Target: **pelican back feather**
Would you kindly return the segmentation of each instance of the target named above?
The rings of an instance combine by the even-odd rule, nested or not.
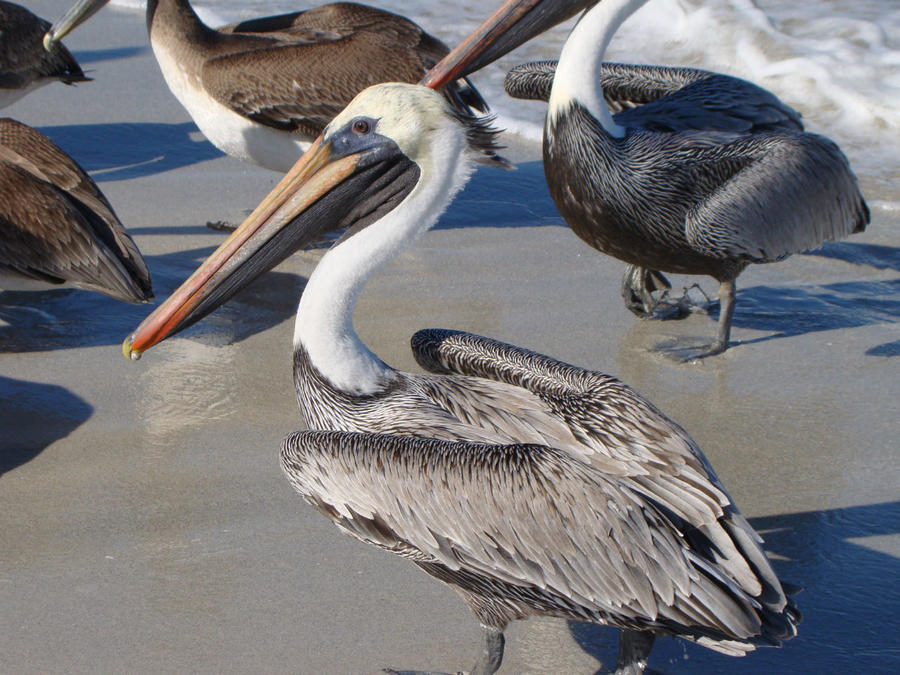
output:
[[[416,82],[450,51],[447,46],[404,17],[376,8],[354,3],[334,3],[308,10],[246,21],[220,28],[225,35],[221,48],[225,53],[206,62],[202,71],[203,84],[213,97],[239,114],[262,124],[313,138],[364,88],[380,82]],[[487,104],[469,80],[461,79],[447,85],[442,91],[454,110],[467,113],[488,111]],[[242,39],[234,41],[235,51],[229,51],[226,46],[231,33]],[[235,72],[240,73],[241,82],[238,88],[232,78]],[[247,38],[260,37],[260,44],[247,44]]]
[[[525,349],[464,332],[432,329],[417,332],[412,339],[414,356],[421,367],[436,373],[460,374],[490,379],[527,389],[543,401],[549,415],[564,423],[577,443],[558,447],[656,503],[673,517],[703,533],[704,539],[713,542],[713,557],[749,595],[762,597],[765,604],[780,613],[787,602],[779,582],[761,548],[761,540],[739,512],[701,451],[683,429],[644,398],[614,377],[573,366]]]
[[[0,89],[26,88],[31,82],[43,78],[54,78],[66,84],[90,81],[68,49],[61,43],[55,43],[50,51],[45,50],[42,43],[44,34],[50,29],[51,24],[20,5],[9,2],[0,2],[0,80]]]
[[[152,298],[150,275],[141,254],[94,181],[73,160],[41,133],[8,117],[0,120],[0,265],[11,272],[53,283],[72,282],[132,303]]]
[[[601,67],[599,82],[615,123],[621,126],[657,131],[714,130],[754,133],[773,130],[802,131],[800,114],[782,102],[770,92],[746,80],[693,68],[627,64],[604,62]],[[509,71],[504,84],[507,93],[514,98],[549,101],[557,61],[541,61],[519,65]]]
[[[730,173],[735,161],[737,155],[751,160],[690,206],[685,216],[685,234],[692,247],[710,256],[757,263],[777,261],[796,252],[818,248],[826,241],[836,240],[864,230],[870,219],[870,213],[848,160],[835,143],[825,137],[808,133],[771,133],[742,138],[733,143],[715,144],[708,151],[700,152],[702,165],[697,171],[715,176]],[[784,180],[773,180],[773,176],[784,176]]]
[[[775,261],[864,229],[870,214],[848,161],[834,143],[818,135],[794,131],[770,131],[755,133],[715,130],[662,131],[640,130],[627,133],[622,140],[612,140],[586,110],[575,104],[544,137],[544,159],[551,195],[575,233],[597,249],[634,265],[675,273],[708,274],[721,281],[733,279],[750,263]]]
[[[297,491],[345,531],[362,540],[416,561],[426,570],[457,587],[482,620],[500,628],[508,620],[541,613],[604,621],[623,628],[670,630],[730,654],[750,650],[757,638],[770,643],[794,635],[791,614],[774,612],[738,586],[712,555],[713,542],[698,546],[702,537],[647,497],[560,450],[540,445],[492,445],[374,434],[305,431],[287,436],[281,450],[282,468]]]

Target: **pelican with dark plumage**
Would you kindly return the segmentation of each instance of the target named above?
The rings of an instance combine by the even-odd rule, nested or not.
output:
[[[548,100],[543,146],[545,174],[552,199],[574,232],[588,244],[629,264],[622,285],[627,307],[639,315],[652,315],[657,301],[653,293],[670,285],[659,272],[709,275],[719,281],[720,315],[716,340],[688,358],[722,353],[728,346],[735,303],[735,279],[749,264],[773,262],[864,230],[870,215],[846,156],[829,138],[803,131],[798,114],[764,89],[740,79],[696,69],[602,63],[603,54],[616,29],[647,0],[510,0],[481,28],[481,34],[456,51],[425,81],[431,86],[485,64],[558,21],[563,6],[570,12],[591,4],[566,41],[558,63],[527,64],[509,73],[507,89],[512,96]]]
[[[484,644],[472,673],[493,674],[500,666],[504,645],[503,631],[510,621],[540,615],[605,623],[621,629],[619,673],[641,672],[656,635],[676,635],[727,654],[742,655],[759,644],[777,644],[795,635],[799,614],[767,561],[759,538],[734,505],[699,449],[683,430],[633,390],[613,377],[571,366],[521,348],[457,331],[423,330],[412,336],[412,349],[425,374],[409,374],[389,367],[360,341],[351,325],[355,303],[369,276],[432,225],[470,175],[473,159],[494,145],[484,123],[451,110],[436,92],[420,86],[389,84],[366,89],[330,125],[299,162],[228,240],[123,343],[124,353],[132,358],[205,315],[295,248],[335,227],[346,230],[311,273],[297,310],[293,349],[294,377],[299,405],[310,430],[289,435],[281,449],[282,466],[293,485],[307,501],[353,536],[405,558],[457,590],[483,626]]]
[[[357,3],[335,3],[299,12],[255,19],[212,29],[199,18],[187,0],[147,0],[147,23],[150,42],[168,87],[211,143],[228,155],[281,173],[288,171],[328,122],[361,90],[380,81],[416,82],[449,51],[445,45],[405,17]],[[79,0],[48,32],[44,42],[51,46],[105,5],[110,0]],[[486,111],[488,105],[466,80],[453,81],[442,90],[458,109]]]
[[[0,1],[0,108],[8,106],[32,91],[56,81],[66,84],[89,81],[73,56],[63,44],[56,44],[48,51],[42,47],[43,34],[50,28],[50,23],[17,4]]]
[[[0,288],[8,290],[37,290],[65,284],[96,291],[127,302],[143,302],[153,297],[150,276],[142,256],[105,197],[94,182],[75,161],[37,130],[14,120],[0,118]]]

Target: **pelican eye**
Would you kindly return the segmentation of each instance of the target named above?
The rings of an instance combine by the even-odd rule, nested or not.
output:
[[[352,127],[353,131],[361,135],[368,133],[370,129],[370,125],[368,121],[361,119],[357,119],[359,120],[354,121]]]

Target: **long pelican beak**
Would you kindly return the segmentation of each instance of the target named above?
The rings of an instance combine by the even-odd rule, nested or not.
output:
[[[506,0],[503,5],[465,40],[429,71],[420,84],[437,89],[455,79],[476,71],[508,53],[533,37],[570,18],[582,10],[595,4],[601,0]]]
[[[81,0],[74,5],[60,18],[55,22],[43,37],[43,46],[48,52],[59,41],[75,28],[85,21],[107,4],[110,0]]]
[[[332,144],[320,136],[289,172],[226,241],[164,302],[151,313],[123,343],[123,352],[127,358],[136,359],[146,350],[204,317],[256,278],[304,246],[317,240],[327,232],[369,220],[399,195],[397,182],[408,182],[410,166],[415,166],[391,143],[381,143],[352,154],[334,152]]]

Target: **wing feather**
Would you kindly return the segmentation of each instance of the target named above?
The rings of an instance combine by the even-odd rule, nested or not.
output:
[[[650,500],[670,518],[683,520],[686,528],[696,528],[715,559],[721,561],[731,577],[751,595],[775,592],[782,607],[785,599],[774,571],[754,551],[749,564],[743,546],[759,547],[745,538],[737,542],[721,524],[741,516],[704,456],[685,431],[629,387],[613,377],[566,364],[534,352],[486,338],[456,331],[431,329],[417,332],[412,339],[412,350],[419,365],[434,373],[484,378],[525,389],[545,403],[547,415],[567,426],[576,444],[556,446]]]
[[[43,36],[51,26],[49,22],[35,15],[25,7],[9,2],[5,2],[0,5],[0,27],[2,31],[0,42],[0,88],[23,88],[33,81],[43,78],[55,78],[66,84],[89,81],[75,59],[62,43],[56,43],[50,51],[45,50],[42,43]]]
[[[282,466],[295,489],[350,534],[385,549],[455,570],[459,569],[569,602],[576,602],[595,615],[614,622],[638,615],[662,627],[673,622],[724,638],[750,639],[763,629],[756,602],[712,559],[690,545],[686,533],[647,497],[564,452],[544,446],[526,445],[501,446],[350,432],[309,431],[290,434],[281,447]]]
[[[0,266],[21,275],[54,283],[70,282],[132,302],[149,299],[152,295],[150,276],[141,254],[96,184],[74,161],[41,133],[12,119],[1,119],[0,127]]]
[[[742,79],[693,68],[626,64],[607,62],[601,65],[600,83],[606,103],[614,114],[614,121],[619,125],[657,131],[715,130],[747,133],[776,130],[801,131],[802,127],[799,113],[783,103],[769,91]],[[506,75],[505,87],[508,95],[518,98],[548,101],[557,61],[541,61],[518,65]]]
[[[707,254],[756,262],[776,261],[796,252],[818,248],[827,240],[835,240],[865,229],[870,217],[869,211],[847,159],[835,143],[824,137],[810,133],[796,134],[772,133],[718,145],[715,149],[699,153],[696,171],[713,176],[724,173],[733,174],[689,209],[685,225],[687,239],[693,247]],[[736,172],[719,168],[733,162],[737,154],[744,158],[745,165]]]
[[[404,17],[375,8],[353,3],[336,3],[309,10],[251,20],[223,27],[220,31],[228,36],[235,34],[243,39],[235,42],[235,50],[207,61],[200,72],[203,85],[211,96],[237,113],[262,124],[313,138],[364,88],[382,82],[418,82],[449,50],[444,44]],[[484,112],[488,106],[469,82],[463,79],[444,87],[444,94],[456,109],[468,112],[470,108]],[[247,43],[255,35],[259,42]]]

